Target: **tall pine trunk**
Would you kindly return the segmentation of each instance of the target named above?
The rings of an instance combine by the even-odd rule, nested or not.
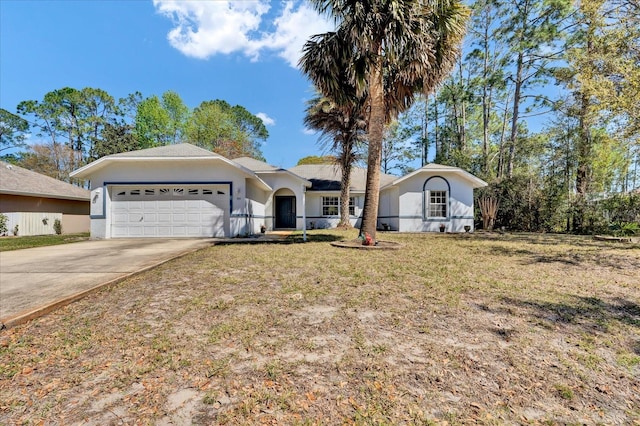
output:
[[[516,75],[514,85],[514,94],[512,116],[511,131],[509,139],[507,166],[507,175],[509,178],[513,177],[513,173],[515,157],[515,152],[518,134],[519,108],[520,106],[521,90],[523,82],[523,71],[524,61],[522,52],[518,53]]]

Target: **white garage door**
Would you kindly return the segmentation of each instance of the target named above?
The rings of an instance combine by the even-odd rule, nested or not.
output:
[[[115,238],[120,237],[223,237],[227,234],[229,214],[229,187],[225,185],[215,185],[197,186],[193,185],[149,186],[117,186],[112,188],[111,236]]]

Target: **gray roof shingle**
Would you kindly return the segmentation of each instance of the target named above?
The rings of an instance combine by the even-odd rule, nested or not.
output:
[[[50,198],[85,200],[90,200],[90,192],[87,190],[36,172],[0,161],[0,194],[10,194]]]
[[[340,191],[342,173],[339,165],[327,164],[315,164],[311,165],[301,165],[293,167],[289,171],[310,181],[312,184],[311,191]],[[352,191],[360,191],[364,192],[366,187],[366,174],[367,170],[365,168],[353,167],[351,174],[351,182],[350,187]],[[398,177],[382,173],[380,174],[380,183],[381,187],[390,183]]]
[[[125,158],[172,157],[221,157],[220,155],[200,147],[187,143],[182,143],[151,148],[115,154],[108,156],[114,158]]]
[[[268,171],[272,171],[283,170],[262,161],[249,157],[241,157],[231,160],[234,162],[241,165],[246,168],[255,172]]]

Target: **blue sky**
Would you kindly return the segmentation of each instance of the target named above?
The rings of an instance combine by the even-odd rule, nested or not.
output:
[[[15,112],[17,104],[24,100],[41,100],[47,92],[69,86],[78,89],[93,87],[103,89],[117,99],[139,90],[144,96],[159,95],[168,90],[176,91],[188,106],[193,108],[205,100],[222,99],[233,105],[238,104],[265,120],[270,136],[262,150],[269,163],[289,168],[304,156],[321,154],[316,136],[305,130],[302,122],[306,100],[313,95],[311,84],[296,67],[301,46],[310,35],[327,31],[332,25],[299,1],[173,1],[169,0],[103,1],[74,0],[56,1],[0,0],[0,107]]]

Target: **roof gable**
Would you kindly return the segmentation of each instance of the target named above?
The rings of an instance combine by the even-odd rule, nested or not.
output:
[[[94,173],[110,164],[128,162],[165,161],[179,160],[184,162],[193,161],[221,162],[236,169],[249,178],[255,179],[263,190],[271,190],[270,186],[251,170],[218,154],[188,143],[182,143],[139,150],[115,154],[103,157],[72,172],[70,176],[82,179],[90,178]]]
[[[239,157],[232,161],[245,167],[260,176],[262,176],[266,179],[268,175],[272,176],[278,174],[285,174],[293,177],[301,181],[307,187],[311,187],[311,182],[304,178],[288,170],[273,166],[265,162],[248,157]]]
[[[458,176],[469,183],[472,188],[480,188],[488,185],[485,181],[466,171],[461,168],[433,163],[430,163],[416,170],[385,185],[381,185],[382,189],[397,185],[416,176],[423,174],[433,175],[442,174],[442,175],[453,174]]]
[[[18,195],[51,198],[81,200],[89,200],[91,193],[87,190],[79,187],[53,178],[21,167],[0,161],[0,193]]]

